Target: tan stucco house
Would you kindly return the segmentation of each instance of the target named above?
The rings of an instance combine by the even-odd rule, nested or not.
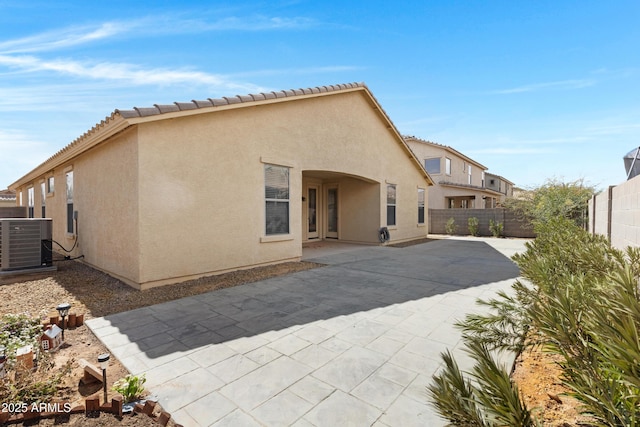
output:
[[[428,209],[440,209],[461,208],[476,209],[495,208],[504,199],[504,195],[497,188],[489,187],[486,180],[487,167],[474,160],[451,147],[418,138],[414,136],[405,136],[404,139],[433,179],[435,185],[429,189],[429,198]]]
[[[381,227],[388,227],[391,243],[426,237],[427,189],[433,181],[367,87],[362,82],[163,105],[117,111],[10,186],[26,201],[33,200],[34,217],[52,217],[54,239],[69,248],[77,241],[73,256],[84,255],[83,261],[140,289],[163,285],[231,270],[300,259],[303,243],[322,238],[379,245]]]

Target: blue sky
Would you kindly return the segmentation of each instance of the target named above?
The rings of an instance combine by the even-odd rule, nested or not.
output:
[[[351,82],[365,82],[402,133],[451,146],[522,187],[536,186],[553,177],[567,181],[582,178],[601,189],[625,181],[622,157],[640,144],[640,1],[618,1],[375,1],[201,1],[105,2],[0,0],[0,188],[8,186],[117,109],[196,99]]]

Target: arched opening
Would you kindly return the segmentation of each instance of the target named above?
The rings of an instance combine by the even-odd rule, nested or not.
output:
[[[359,176],[331,171],[308,170],[302,172],[302,242],[308,242],[318,240],[338,240],[347,242],[370,243],[378,243],[378,229],[380,225],[380,182]]]

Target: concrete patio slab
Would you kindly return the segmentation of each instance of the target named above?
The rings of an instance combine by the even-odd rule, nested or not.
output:
[[[509,257],[524,249],[525,240],[473,238],[447,238],[405,248],[315,243],[316,247],[305,248],[305,258],[327,266],[87,321],[94,333],[133,374],[147,374],[148,388],[177,422],[186,426],[411,426],[445,426],[430,405],[426,388],[441,365],[440,352],[449,349],[467,368],[472,362],[462,349],[460,334],[452,325],[467,314],[484,310],[475,304],[476,298],[489,298],[500,290],[508,290],[520,272]]]

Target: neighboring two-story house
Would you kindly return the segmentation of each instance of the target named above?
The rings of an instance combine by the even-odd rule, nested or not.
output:
[[[480,209],[497,207],[504,199],[507,194],[505,189],[508,183],[509,192],[512,193],[513,183],[501,177],[486,172],[487,167],[449,146],[443,145],[428,141],[412,136],[404,136],[405,140],[418,159],[422,162],[425,168],[432,178],[435,185],[429,188],[429,201],[427,206],[431,209],[470,208]],[[493,182],[492,187],[488,185],[487,176],[491,176]]]
[[[508,198],[513,197],[514,183],[501,176],[485,172],[485,187],[492,190],[499,192],[501,195],[498,201],[498,206],[502,205],[505,199]]]

